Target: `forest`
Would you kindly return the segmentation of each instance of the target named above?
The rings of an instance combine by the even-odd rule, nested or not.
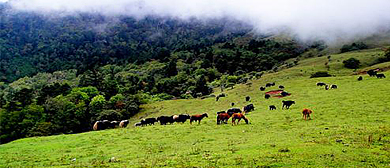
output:
[[[96,14],[80,13],[72,16],[52,17],[34,13],[19,12],[15,13],[9,12],[6,6],[1,6],[0,12],[0,142],[5,143],[19,138],[90,131],[94,121],[105,119],[116,120],[127,119],[140,111],[139,105],[153,101],[198,98],[212,94],[214,88],[224,89],[260,76],[266,71],[275,71],[288,59],[295,58],[309,49],[323,50],[325,44],[317,43],[311,45],[299,43],[295,40],[277,40],[265,35],[254,35],[246,25],[229,19],[211,20],[206,22],[195,19],[187,21],[150,16],[140,19],[123,16],[113,18]]]

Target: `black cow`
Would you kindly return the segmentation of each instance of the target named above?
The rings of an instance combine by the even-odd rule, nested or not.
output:
[[[276,106],[272,105],[270,105],[269,108],[271,110],[276,110]]]
[[[246,96],[245,100],[248,101],[250,101],[251,97],[250,99],[250,96]]]
[[[288,92],[283,91],[282,93],[281,91],[281,95],[284,97],[290,95]]]
[[[223,93],[220,94],[216,96],[216,101],[218,101],[220,97],[224,97],[227,96]]]
[[[129,124],[129,120],[122,120],[119,124],[120,129],[121,128],[124,128]]]
[[[295,104],[295,101],[287,100],[289,101],[282,101],[283,105],[282,104],[282,108],[283,110],[285,106],[287,110],[288,108],[289,110],[289,107],[293,104]]]
[[[218,114],[227,113],[225,111],[219,111],[221,112],[217,112],[217,116]]]
[[[142,120],[141,121],[142,125],[154,125],[155,122],[157,122],[156,118],[147,118]]]
[[[320,86],[326,86],[326,83],[320,82],[319,82],[315,85]]]
[[[142,126],[142,123],[140,122],[134,124],[135,127]]]
[[[111,121],[109,124],[109,128],[115,128],[119,126],[119,122],[117,121]]]
[[[173,116],[161,116],[157,118],[157,121],[159,121],[161,125],[166,125],[167,123],[171,123],[172,125],[173,121],[174,123]]]
[[[260,86],[260,91],[265,91],[266,88],[262,86],[261,88]]]
[[[279,85],[279,89],[284,89],[285,87],[283,85]]]
[[[93,126],[93,130],[103,130],[109,128],[110,128],[111,122],[107,120],[102,120],[104,121],[96,121]]]
[[[329,90],[329,85],[325,85],[325,90]]]
[[[180,114],[182,115],[177,115],[173,116],[173,120],[176,122],[181,122],[182,123],[186,122],[187,119],[190,119],[190,115],[186,114]]]
[[[236,104],[233,102],[232,101],[231,106],[234,106]]]
[[[337,89],[337,85],[331,85],[330,88],[333,89]]]
[[[241,113],[242,112],[241,109],[237,108],[231,108],[227,110],[227,112],[230,116],[235,113]]]
[[[253,110],[254,110],[254,105],[252,104],[248,104],[250,105],[244,106],[244,110],[245,112],[249,112]]]
[[[367,71],[367,74],[370,74],[368,75],[372,77],[377,75],[377,71],[375,70],[371,70]]]
[[[269,99],[271,96],[269,94],[265,94],[265,99]]]
[[[357,80],[359,81],[363,80],[363,77],[361,76],[359,76]]]
[[[376,74],[376,77],[379,78],[386,78],[384,74]]]
[[[273,86],[272,83],[267,83],[265,86],[265,87],[269,87]]]

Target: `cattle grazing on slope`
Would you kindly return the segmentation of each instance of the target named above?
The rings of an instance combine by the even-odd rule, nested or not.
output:
[[[269,99],[271,96],[269,94],[265,94],[265,99]]]
[[[311,120],[310,114],[314,113],[313,112],[312,110],[308,109],[304,108],[306,109],[303,109],[302,113],[303,115],[303,117],[306,121],[309,117]]]
[[[337,85],[332,84],[330,87],[332,89],[337,89],[338,88]]]
[[[269,108],[271,110],[276,110],[276,106],[272,105],[270,105]]]
[[[96,121],[93,126],[93,130],[97,131],[98,130],[103,130],[109,128],[109,127],[111,123],[112,122],[107,121],[109,120],[104,120],[102,121]]]
[[[245,100],[248,101],[250,101],[251,97],[250,99],[250,96],[246,96]]]
[[[279,89],[284,89],[285,87],[283,85],[279,85]]]
[[[245,120],[246,124],[249,124],[249,122],[247,118],[246,118],[244,114],[240,113],[235,113],[231,116],[232,118],[232,125],[236,125],[239,124],[240,120],[243,119]],[[237,123],[234,121],[238,120]]]
[[[283,91],[281,92],[281,96],[285,97],[286,96],[290,95],[290,93]]]
[[[359,76],[357,80],[359,81],[363,80],[363,77],[361,76]]]
[[[207,113],[203,113],[203,114],[192,115],[190,119],[190,123],[191,125],[194,120],[196,122],[197,120],[199,125],[201,121],[204,117],[208,117],[208,114]]]
[[[320,82],[319,82],[315,85],[320,86],[326,86],[326,83]]]
[[[111,121],[109,125],[109,128],[114,128],[119,127],[119,122],[117,121]]]
[[[246,112],[249,112],[254,110],[254,105],[253,104],[249,104],[249,105],[244,106],[244,110],[242,111]]]
[[[376,74],[376,77],[379,78],[386,78],[384,74]]]
[[[138,122],[133,125],[136,127],[142,126],[142,123],[140,122]]]
[[[227,124],[228,119],[232,116],[225,112],[218,112],[217,115],[218,113],[217,118],[217,124],[219,124],[223,123]]]
[[[367,75],[368,73],[370,77],[373,77],[377,75],[377,71],[375,70],[368,70],[367,73]]]
[[[128,123],[129,125],[129,120],[122,120],[119,124],[120,129],[121,128],[123,128],[127,127]]]
[[[177,115],[173,116],[173,120],[176,122],[180,122],[183,123],[187,121],[187,119],[190,119],[190,115],[186,114],[179,114],[181,115]]]
[[[325,90],[329,90],[329,85],[325,85]]]
[[[260,87],[260,91],[265,91],[266,88],[264,87]]]
[[[230,116],[231,115],[234,113],[241,113],[242,112],[240,108],[231,108],[227,110],[227,114],[228,112]]]
[[[141,120],[141,122],[143,126],[148,125],[154,125],[154,123],[158,121],[157,120],[156,118],[148,118]]]
[[[288,109],[289,109],[292,104],[295,104],[295,101],[287,100],[289,101],[282,101],[283,105],[282,104],[282,108],[283,110],[285,106],[287,110]]]
[[[157,121],[159,121],[161,125],[166,125],[168,123],[172,124],[174,122],[173,117],[174,116],[161,116],[157,118]]]

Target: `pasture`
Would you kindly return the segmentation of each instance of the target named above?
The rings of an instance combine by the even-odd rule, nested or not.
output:
[[[164,101],[143,105],[142,112],[131,118],[128,128],[99,131],[93,131],[81,134],[26,138],[14,141],[0,146],[0,167],[390,167],[390,78],[390,72],[384,72],[387,78],[379,79],[363,74],[363,81],[357,81],[358,75],[352,75],[366,69],[390,67],[389,63],[378,64],[372,67],[367,67],[382,52],[379,50],[368,50],[364,51],[332,55],[329,64],[329,73],[336,76],[323,78],[309,78],[310,74],[317,71],[326,70],[324,64],[327,60],[327,56],[306,59],[299,62],[298,66],[275,73],[266,74],[260,79],[251,81],[253,85],[238,85],[233,89],[224,91],[228,95],[215,102],[215,98]],[[204,118],[199,125],[186,123],[161,126],[158,122],[155,126],[135,127],[131,126],[142,118],[185,113],[190,114],[197,114],[208,113],[209,118]],[[238,108],[253,102],[255,110],[247,114],[250,124],[241,121],[239,125],[231,126],[231,118],[227,124],[216,125],[216,112],[230,108],[233,101]],[[363,62],[363,68],[356,71],[343,68],[341,61],[350,57],[355,57]],[[264,99],[264,93],[271,90],[277,90],[279,85],[283,85],[286,91],[292,94],[288,97]],[[305,108],[313,109],[312,120],[303,120],[301,111]],[[327,90],[315,84],[320,81],[330,84],[337,84],[338,89]],[[293,100],[297,102],[287,110],[282,110],[282,100]],[[259,86],[263,86],[268,82],[276,82],[275,86],[269,87],[264,91],[259,90]],[[277,109],[270,111],[268,105],[275,105]],[[250,102],[245,101],[246,96],[252,97]],[[213,94],[220,94],[219,89]]]

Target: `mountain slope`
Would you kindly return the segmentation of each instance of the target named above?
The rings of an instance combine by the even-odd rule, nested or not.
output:
[[[21,139],[0,146],[0,165],[15,167],[21,166],[56,167],[88,166],[101,167],[237,167],[368,167],[384,167],[389,165],[390,152],[389,148],[390,118],[389,104],[390,94],[388,87],[389,78],[379,79],[363,75],[363,81],[358,81],[354,71],[341,66],[344,59],[354,57],[362,61],[364,66],[356,71],[358,72],[373,68],[383,68],[390,67],[389,62],[367,67],[383,51],[377,50],[366,50],[341,54],[331,55],[330,72],[335,77],[319,78],[308,78],[314,72],[326,69],[324,64],[328,57],[318,57],[301,60],[296,67],[282,70],[276,73],[265,74],[261,79],[251,81],[253,85],[240,85],[230,90],[226,91],[227,95],[216,102],[214,98],[165,101],[144,105],[144,110],[131,119],[132,125],[141,118],[183,113],[196,114],[207,112],[210,117],[204,119],[200,125],[186,123],[163,126],[159,125],[143,127],[97,131],[71,135],[62,135],[47,137],[38,137]],[[230,108],[230,102],[235,102],[238,108],[252,102],[255,106],[255,110],[246,115],[250,121],[249,126],[241,122],[238,126],[226,125],[216,125],[215,112]],[[276,86],[284,85],[287,91],[293,95],[284,98],[278,98],[264,99],[264,93],[258,90],[259,86],[263,86],[268,82],[276,82]],[[309,108],[314,111],[313,120],[306,121],[302,119],[301,112],[302,108]],[[338,85],[338,89],[326,90],[315,85],[319,81]],[[291,106],[290,110],[281,110],[281,100],[295,100],[296,104]],[[277,110],[273,111],[267,110],[270,104],[277,105]],[[244,102],[247,95],[251,96],[251,102]],[[266,91],[277,89],[277,87],[270,87]],[[384,72],[385,76],[390,76],[390,72]]]

